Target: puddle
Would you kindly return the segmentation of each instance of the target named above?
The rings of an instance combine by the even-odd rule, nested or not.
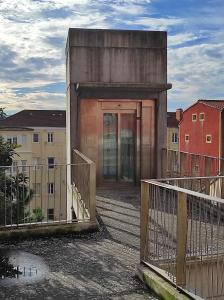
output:
[[[49,269],[42,258],[38,256],[31,254],[27,252],[16,250],[0,249],[0,286],[6,286],[26,284],[31,283],[42,280],[48,275]]]

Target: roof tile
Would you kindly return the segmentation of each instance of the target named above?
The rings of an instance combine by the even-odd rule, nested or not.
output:
[[[0,127],[66,127],[66,112],[63,110],[23,110],[11,116],[10,116],[5,119],[0,121]]]

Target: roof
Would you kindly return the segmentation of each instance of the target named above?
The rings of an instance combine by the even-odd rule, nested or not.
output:
[[[1,124],[1,120],[0,123],[0,130],[3,131],[31,131],[35,130],[33,128],[23,127],[6,126],[2,126]]]
[[[167,112],[167,127],[172,127],[170,128],[174,127],[178,128],[178,122],[176,118],[176,112]]]
[[[224,108],[224,100],[200,100],[202,99],[198,100],[198,103],[202,103],[206,105],[222,111]]]
[[[66,112],[63,110],[23,110],[11,116],[10,116],[5,119],[0,121],[0,127],[5,128],[14,127],[66,127]]]
[[[187,108],[185,109],[183,113],[185,113],[190,109],[199,103],[201,103],[205,105],[215,109],[221,111],[224,109],[224,100],[219,100],[215,99],[217,100],[200,99],[196,102],[195,102]],[[183,119],[179,122],[179,124],[182,123]]]

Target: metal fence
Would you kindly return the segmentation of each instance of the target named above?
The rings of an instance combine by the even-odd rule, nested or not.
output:
[[[95,198],[92,192],[92,198],[86,199],[86,195],[83,191],[83,186],[88,190],[90,185],[89,177],[96,175],[90,170],[88,162],[77,163],[69,165],[62,164],[7,166],[0,166],[0,226],[1,230],[5,228],[15,228],[30,225],[45,225],[76,222],[81,221],[86,221],[95,220],[95,213]],[[71,170],[75,176],[71,182],[67,182],[68,174]],[[68,193],[68,185],[72,189],[72,194]],[[82,186],[78,185],[82,177]],[[84,203],[82,207],[80,203]],[[78,213],[82,210],[82,214]]]
[[[162,169],[161,171],[162,177],[175,177],[208,176],[215,176],[222,173],[224,165],[224,159],[222,158],[214,157],[191,153],[172,150],[166,149],[162,149]]]
[[[149,265],[159,268],[160,272],[178,287],[206,299],[224,299],[224,280],[223,276],[224,272],[224,200],[220,198],[182,188],[177,186],[165,183],[161,181],[149,180],[144,180],[141,184],[141,261]]]

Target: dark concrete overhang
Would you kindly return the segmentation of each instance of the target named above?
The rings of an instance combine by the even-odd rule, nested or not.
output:
[[[172,88],[172,84],[168,83],[167,84],[147,83],[114,83],[90,82],[87,82],[83,83],[75,83],[75,85],[76,91],[89,90],[108,90],[127,91],[145,91],[154,93],[158,93],[166,91]]]

